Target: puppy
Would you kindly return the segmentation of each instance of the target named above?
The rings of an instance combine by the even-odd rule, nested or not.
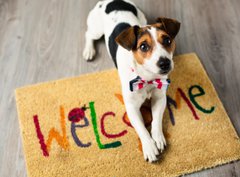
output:
[[[169,83],[168,76],[174,66],[172,59],[175,48],[175,43],[174,39],[180,28],[180,23],[175,20],[167,18],[158,18],[155,24],[148,25],[145,17],[142,11],[136,7],[133,2],[126,0],[106,0],[98,2],[94,8],[90,12],[87,20],[86,43],[83,53],[83,57],[87,60],[92,60],[95,54],[94,41],[99,39],[104,35],[108,52],[113,60],[116,67],[117,67],[122,87],[122,93],[128,116],[133,127],[141,140],[144,159],[153,162],[158,160],[159,151],[163,151],[166,145],[166,141],[163,133],[162,124],[162,119],[166,104],[166,90]],[[151,126],[151,135],[146,128],[140,110],[141,106],[147,98],[151,98],[151,107],[153,120]]]

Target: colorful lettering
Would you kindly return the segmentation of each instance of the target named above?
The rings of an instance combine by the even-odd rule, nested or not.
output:
[[[83,128],[89,126],[89,121],[85,115],[85,111],[90,108],[90,113],[94,134],[97,144],[100,149],[116,148],[123,144],[119,141],[115,141],[111,143],[103,144],[101,141],[97,123],[97,117],[94,105],[94,101],[89,103],[89,108],[84,105],[84,106],[80,108],[78,107],[71,110],[68,115],[68,119],[71,123],[71,134],[75,143],[79,147],[87,148],[87,147],[91,146],[92,142],[83,143],[78,137],[76,132],[77,128]],[[179,109],[181,108],[181,98],[186,103],[192,114],[195,120],[199,120],[199,117],[196,112],[194,106],[199,110],[203,112],[208,114],[212,113],[215,109],[214,105],[208,109],[203,107],[197,102],[196,98],[205,95],[205,91],[200,85],[194,85],[189,88],[188,93],[189,99],[180,87],[176,90],[175,100],[167,95],[167,107],[169,114],[171,123],[173,126],[176,124],[172,108]],[[65,150],[69,150],[69,141],[67,137],[66,128],[66,123],[64,109],[61,105],[60,107],[60,118],[61,134],[54,127],[49,130],[47,141],[45,142],[43,133],[42,133],[39,121],[38,115],[33,115],[33,120],[38,140],[44,157],[48,157],[51,149],[51,145],[54,138],[58,144]],[[129,131],[125,130],[118,133],[110,133],[105,130],[105,120],[110,117],[116,117],[115,113],[110,111],[103,114],[100,120],[100,128],[101,132],[105,137],[110,138],[118,138],[123,136]],[[145,125],[147,127],[151,125],[152,119],[151,108],[147,106],[142,106],[140,110],[143,116]],[[126,112],[124,112],[122,118],[123,122],[129,127],[133,128],[130,122]],[[116,98],[124,105],[124,101],[121,94],[115,94]],[[138,137],[139,147],[141,151],[141,142]],[[166,137],[171,137],[167,133]]]
[[[167,96],[167,109],[168,109],[171,122],[171,123],[174,127],[175,123],[175,121],[173,113],[171,108],[171,104],[176,108],[177,108],[177,104],[176,101],[175,101],[169,96]]]
[[[37,136],[39,140],[40,145],[42,150],[43,155],[45,156],[49,156],[49,155],[46,144],[45,145],[44,137],[40,128],[38,117],[37,115],[34,115],[33,118],[36,130]]]
[[[190,87],[188,92],[189,96],[189,97],[191,101],[195,106],[196,108],[204,113],[210,114],[211,113],[214,111],[215,107],[211,107],[210,109],[205,109],[199,105],[195,99],[195,98],[200,96],[205,95],[205,92],[203,88],[198,85],[194,85]],[[199,92],[197,94],[193,94],[192,91],[193,93],[193,89],[198,89]]]
[[[49,156],[49,153],[51,149],[51,144],[53,139],[55,138],[58,144],[65,150],[67,150],[69,147],[69,143],[66,134],[66,128],[65,121],[64,110],[62,106],[60,106],[60,122],[63,135],[61,136],[59,132],[57,132],[53,127],[49,132],[47,142],[48,143],[45,143],[44,138],[44,136],[41,131],[39,123],[38,116],[36,115],[33,116],[35,126],[37,135],[38,139],[39,137],[39,142],[41,146],[42,151],[44,156]]]
[[[106,144],[102,144],[100,140],[100,137],[98,131],[97,125],[96,114],[94,106],[94,102],[90,102],[89,105],[90,108],[92,121],[93,127],[94,132],[98,146],[100,149],[115,148],[122,145],[120,141],[117,141],[112,143]]]
[[[117,134],[110,134],[105,131],[104,125],[104,121],[107,116],[111,116],[115,117],[115,113],[111,112],[107,112],[102,116],[101,121],[101,130],[102,134],[108,138],[115,138],[123,136],[127,133],[127,130],[123,130],[123,131]]]
[[[177,90],[180,94],[180,95],[187,104],[193,115],[196,120],[199,120],[199,118],[193,106],[187,97],[182,90],[183,89],[178,88]],[[179,103],[181,103],[179,98],[181,97],[176,97],[177,108],[179,108],[181,104]]]
[[[76,124],[75,122],[71,122],[71,130],[72,136],[74,140],[77,145],[77,146],[82,147],[89,147],[91,144],[91,142],[86,143],[88,144],[83,144],[79,139],[76,133],[76,127],[82,128],[85,127],[89,126],[89,122],[87,118],[85,116],[83,119],[85,123],[86,124],[80,125],[76,125]]]
[[[60,108],[60,121],[62,132],[63,135],[61,136],[59,132],[54,129],[56,128],[52,128],[49,132],[48,136],[47,145],[48,152],[50,152],[51,148],[51,144],[54,138],[55,138],[55,139],[60,146],[65,150],[67,150],[69,147],[69,142],[66,135],[66,125],[64,111],[64,109],[61,105]]]

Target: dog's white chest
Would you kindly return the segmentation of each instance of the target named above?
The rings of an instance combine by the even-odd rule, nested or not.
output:
[[[152,92],[154,88],[154,86],[148,85],[146,88],[147,99],[150,99],[152,96]]]
[[[148,85],[142,89],[137,91],[138,92],[137,97],[141,97],[141,100],[145,101],[143,100],[147,99],[150,99],[152,96],[153,89],[155,89],[154,86],[150,85]]]

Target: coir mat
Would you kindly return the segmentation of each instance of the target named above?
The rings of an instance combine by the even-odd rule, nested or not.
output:
[[[174,58],[175,68],[170,76],[171,82],[167,94],[168,101],[163,120],[164,133],[167,141],[167,148],[162,154],[159,162],[152,164],[144,161],[139,140],[127,117],[121,93],[121,86],[116,69],[85,75],[78,77],[48,82],[16,89],[16,100],[25,158],[27,166],[28,176],[35,177],[83,177],[120,177],[169,176],[176,176],[197,171],[240,159],[240,141],[212,84],[199,60],[195,54],[185,54]],[[146,126],[151,124],[151,115],[148,109],[144,106],[141,110],[144,115]]]

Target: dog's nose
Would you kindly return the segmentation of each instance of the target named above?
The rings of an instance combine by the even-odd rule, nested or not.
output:
[[[161,69],[164,71],[167,71],[171,69],[171,60],[165,57],[160,57],[159,62],[158,60],[157,64],[160,68]]]

